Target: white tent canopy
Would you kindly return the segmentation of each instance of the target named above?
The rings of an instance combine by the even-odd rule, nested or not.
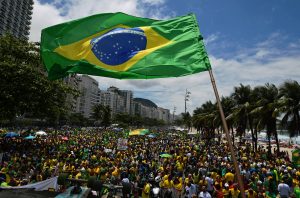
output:
[[[35,133],[37,134],[35,135],[39,135],[44,136],[45,135],[46,137],[47,133],[44,131],[39,131]]]

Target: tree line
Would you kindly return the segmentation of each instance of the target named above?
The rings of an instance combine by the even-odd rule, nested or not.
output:
[[[52,81],[48,80],[46,73],[41,61],[39,43],[35,43],[17,39],[11,35],[5,35],[0,38],[0,120],[0,124],[14,124],[19,120],[25,117],[43,120],[51,125],[56,125],[61,120],[66,119],[68,110],[66,98],[68,94],[76,95],[79,93],[68,86],[61,80]]]
[[[249,85],[245,85],[241,84],[234,88],[233,92],[230,96],[222,97],[221,101],[226,119],[233,141],[235,136],[242,138],[248,129],[251,133],[253,151],[257,150],[258,133],[263,130],[266,130],[269,147],[269,152],[271,152],[271,138],[275,139],[277,147],[277,151],[279,151],[278,128],[287,130],[290,137],[294,137],[300,133],[300,86],[298,81],[287,80],[277,87],[273,84],[267,83],[264,85],[252,87]],[[221,138],[222,124],[220,114],[216,103],[211,101],[207,101],[199,107],[195,109],[192,116],[188,113],[183,113],[183,123],[189,127],[194,126],[202,135],[202,137],[213,138],[217,133]]]

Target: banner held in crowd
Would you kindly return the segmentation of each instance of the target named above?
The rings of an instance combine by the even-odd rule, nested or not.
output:
[[[127,150],[128,146],[128,139],[124,138],[119,138],[118,141],[117,150]]]

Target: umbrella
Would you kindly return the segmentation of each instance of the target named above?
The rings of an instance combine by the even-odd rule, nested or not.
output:
[[[172,158],[172,155],[165,153],[163,154],[161,154],[160,157],[165,158]]]
[[[17,133],[13,132],[9,132],[4,136],[7,137],[14,137],[19,136]]]
[[[41,136],[46,135],[47,135],[47,133],[43,131],[38,131],[37,133],[36,131],[36,135],[43,135]]]
[[[30,135],[24,138],[24,139],[28,140],[35,139],[35,136]]]

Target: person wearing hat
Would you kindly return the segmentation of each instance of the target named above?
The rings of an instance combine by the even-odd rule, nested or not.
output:
[[[222,191],[224,196],[224,198],[229,198],[229,193],[230,193],[229,189],[229,185],[230,184],[226,183],[225,182],[224,187]]]

